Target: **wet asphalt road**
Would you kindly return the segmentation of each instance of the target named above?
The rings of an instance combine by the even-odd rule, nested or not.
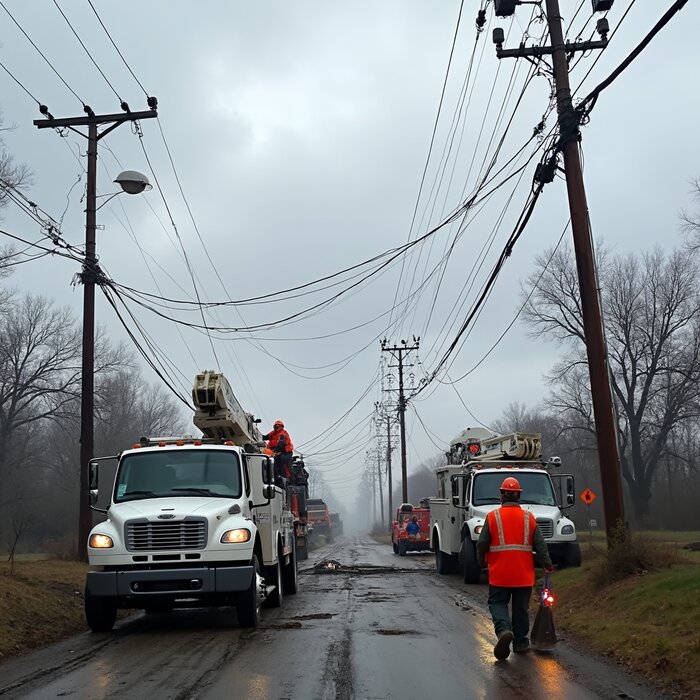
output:
[[[465,587],[457,576],[437,576],[432,553],[415,553],[399,559],[390,548],[365,537],[350,537],[314,552],[306,563],[302,561],[299,594],[285,597],[283,609],[263,611],[261,626],[255,630],[238,629],[234,609],[182,611],[160,616],[137,615],[119,623],[112,634],[82,634],[32,654],[0,664],[0,698],[53,698],[244,699],[402,699],[462,698],[575,700],[587,698],[626,698],[644,700],[663,697],[656,691],[638,684],[626,673],[561,641],[554,652],[511,656],[507,661],[497,662],[492,655],[494,636],[486,605],[486,585]],[[314,565],[330,558],[352,569],[332,574],[316,574]]]

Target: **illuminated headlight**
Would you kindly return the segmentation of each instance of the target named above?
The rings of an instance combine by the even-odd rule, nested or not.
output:
[[[112,538],[106,535],[100,534],[92,534],[89,540],[89,548],[111,548],[114,546]]]
[[[251,532],[247,529],[243,528],[240,528],[227,531],[223,534],[220,540],[221,543],[243,543],[249,541],[251,537]]]
[[[474,532],[478,535],[480,534],[483,528],[482,524],[478,526],[476,526]]]
[[[561,534],[564,535],[569,535],[574,534],[574,526],[572,525],[565,525],[562,527]]]

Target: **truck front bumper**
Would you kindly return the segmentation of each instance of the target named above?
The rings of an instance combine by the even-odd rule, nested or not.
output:
[[[246,590],[250,587],[254,572],[254,566],[231,567],[149,570],[131,570],[107,572],[88,572],[86,584],[88,594],[94,597],[127,598],[140,598],[159,597],[164,595],[173,596],[198,596],[210,594],[228,594]]]

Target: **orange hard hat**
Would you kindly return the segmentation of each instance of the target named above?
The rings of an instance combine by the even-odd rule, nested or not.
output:
[[[278,426],[284,427],[284,422],[280,419],[276,419],[273,425],[273,427],[280,425]]]
[[[508,491],[521,492],[522,490],[519,483],[517,479],[513,477],[507,477],[503,482],[500,488],[501,491]]]

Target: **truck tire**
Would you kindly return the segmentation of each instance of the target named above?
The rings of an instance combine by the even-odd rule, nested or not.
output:
[[[571,542],[566,546],[562,563],[564,568],[573,567],[581,567],[581,554],[579,542]]]
[[[252,558],[251,563],[254,568],[254,572],[251,583],[248,589],[242,592],[237,595],[236,605],[239,623],[243,627],[253,628],[258,627],[261,601],[258,592],[258,584],[257,579],[260,573],[260,567],[257,554],[254,554]]]
[[[297,560],[296,537],[292,537],[292,550],[288,564],[283,569],[283,589],[285,594],[296,594],[298,586],[298,571]]]
[[[470,539],[464,538],[462,541],[460,556],[462,566],[463,580],[465,584],[478,584],[481,576],[481,568],[478,563],[475,545]]]
[[[452,555],[447,555],[441,551],[438,543],[435,549],[436,568],[439,575],[445,575],[456,573],[458,562],[456,558]]]
[[[284,593],[283,584],[283,557],[281,547],[278,551],[278,558],[277,563],[266,568],[266,584],[274,586],[274,590],[269,593],[264,602],[265,608],[277,608],[282,607]]]
[[[407,553],[407,544],[406,540],[399,540],[398,548],[398,552],[399,556],[403,556],[405,557]]]
[[[85,590],[84,605],[86,620],[91,631],[97,633],[111,631],[116,620],[116,615],[117,609],[116,602],[110,598],[90,596],[86,586]]]

